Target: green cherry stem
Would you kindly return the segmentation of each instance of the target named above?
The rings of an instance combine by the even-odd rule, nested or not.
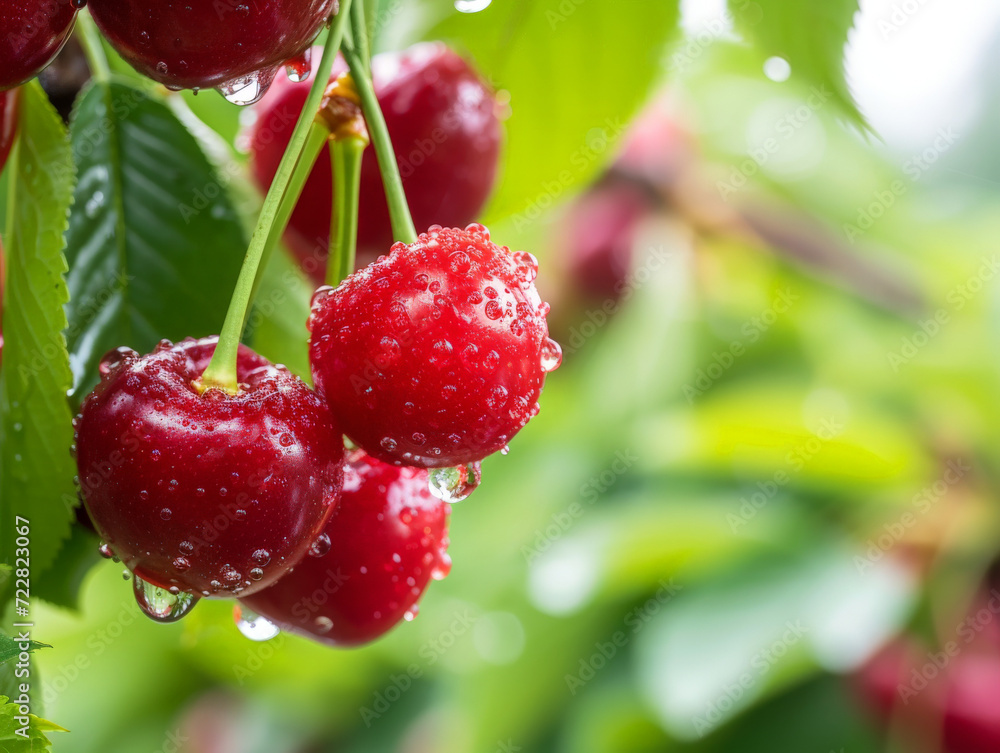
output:
[[[264,275],[269,258],[286,228],[312,170],[324,147],[330,139],[330,131],[325,121],[321,118],[317,118],[312,123],[301,155],[296,164],[287,189],[284,194],[266,243],[263,257],[257,271],[251,301],[255,299],[257,290]],[[244,328],[250,313],[249,307],[245,314]]]
[[[80,41],[94,80],[98,82],[107,82],[110,78],[111,72],[107,56],[103,47],[100,34],[93,20],[88,11],[85,10],[79,14],[77,21]]]
[[[238,391],[237,364],[238,348],[256,285],[257,272],[268,243],[273,240],[271,231],[279,212],[281,203],[290,183],[294,169],[302,154],[310,129],[328,83],[336,55],[341,46],[346,23],[349,17],[351,0],[342,0],[339,11],[330,26],[321,61],[307,99],[271,186],[267,194],[240,273],[213,358],[196,386],[201,391],[213,388],[235,395]]]
[[[394,239],[408,244],[416,242],[417,234],[408,206],[400,173],[385,120],[374,91],[373,85],[362,58],[353,46],[344,44],[344,53],[356,86],[371,139],[374,146],[385,190],[393,232]],[[354,39],[365,34],[365,29],[352,28]]]
[[[351,9],[351,27],[348,37],[350,43],[357,51],[358,55],[363,63],[365,72],[370,78],[371,72],[370,38],[368,33],[366,13],[363,2],[356,2]]]
[[[331,140],[331,163],[334,181],[334,202],[330,234],[330,251],[326,279],[328,285],[335,287],[354,270],[356,253],[358,222],[358,208],[360,189],[362,157],[368,142],[358,136]]]

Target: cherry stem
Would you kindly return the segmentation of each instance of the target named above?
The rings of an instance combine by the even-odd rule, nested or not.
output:
[[[276,241],[271,232],[279,212],[281,203],[291,181],[294,170],[302,154],[311,127],[329,80],[335,58],[343,40],[345,26],[348,19],[351,0],[341,0],[340,9],[330,26],[321,61],[307,99],[265,200],[245,258],[212,360],[199,381],[197,388],[202,392],[211,388],[220,389],[230,394],[238,394],[237,361],[239,343],[252,301],[258,270],[269,242]]]
[[[355,269],[358,222],[358,207],[360,191],[362,158],[368,143],[365,139],[354,137],[330,140],[331,163],[334,183],[333,189],[334,201],[330,234],[330,251],[327,269],[326,283],[334,288]]]
[[[351,29],[349,35],[349,42],[355,47],[364,66],[364,70],[370,77],[371,71],[370,37],[368,33],[366,13],[363,1],[353,4],[351,11]]]
[[[265,273],[270,256],[286,228],[312,170],[320,154],[330,138],[330,131],[325,121],[321,118],[316,118],[310,127],[303,151],[296,164],[287,189],[283,196],[269,234],[262,260],[258,268],[251,299],[254,300],[261,281]],[[249,317],[250,308],[245,313],[244,328]]]
[[[94,80],[103,83],[110,80],[111,72],[107,56],[103,47],[100,34],[93,20],[88,11],[84,10],[78,16],[78,22],[79,39],[85,55]]]
[[[363,59],[352,45],[345,43],[343,51],[356,86],[372,143],[375,149],[384,187],[395,240],[409,244],[417,241],[417,233],[409,209],[388,129]],[[366,32],[364,28],[358,28],[360,24],[354,23],[351,28],[354,40],[362,37]]]

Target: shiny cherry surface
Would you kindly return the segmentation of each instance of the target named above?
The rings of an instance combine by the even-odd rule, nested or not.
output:
[[[393,467],[355,450],[347,459],[342,503],[325,528],[324,555],[309,556],[273,586],[240,601],[250,609],[284,629],[336,646],[358,645],[376,639],[405,618],[413,616],[417,602],[432,578],[443,578],[449,570],[447,527],[450,506],[429,494],[427,472],[421,469]]]
[[[561,358],[558,346],[548,336],[547,305],[541,302],[534,283],[538,268],[533,256],[493,244],[485,227],[473,224],[464,230],[433,228],[412,245],[396,244],[389,255],[349,277],[337,289],[321,288],[315,296],[310,321],[310,363],[317,390],[325,396],[345,433],[368,453],[387,462],[426,467],[452,467],[475,462],[503,448],[538,410],[537,401],[547,372],[557,367]]]
[[[200,596],[229,596],[252,593],[275,582],[303,557],[338,503],[342,481],[343,439],[324,402],[289,372],[241,346],[238,373],[242,388],[235,397],[213,389],[200,395],[194,386],[213,354],[217,338],[161,344],[154,353],[141,357],[129,350],[112,352],[102,365],[102,381],[86,400],[76,423],[79,480],[86,507],[105,543],[138,577],[163,589],[176,588]]]

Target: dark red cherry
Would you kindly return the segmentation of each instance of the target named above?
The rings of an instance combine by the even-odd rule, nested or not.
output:
[[[430,495],[426,470],[392,467],[355,450],[348,458],[341,504],[327,525],[316,551],[322,556],[309,556],[273,586],[241,600],[243,605],[280,627],[334,646],[353,646],[374,640],[405,618],[414,616],[417,602],[432,578],[442,579],[450,569],[447,532],[449,505]]]
[[[217,338],[163,344],[146,357],[125,349],[109,353],[101,367],[102,381],[86,400],[76,424],[79,480],[86,507],[109,552],[115,554],[138,578],[161,589],[176,589],[200,596],[230,596],[253,593],[272,584],[302,558],[336,506],[342,483],[343,444],[341,435],[324,402],[286,369],[274,366],[245,347],[240,348],[238,372],[241,388],[235,397],[213,389],[200,394],[194,384],[209,363]]]
[[[303,55],[336,8],[336,0],[225,0],[196,2],[176,0],[90,0],[89,7],[96,23],[115,49],[138,71],[170,88],[193,89],[220,87],[230,100],[247,105],[263,94],[280,66]]]
[[[495,245],[484,227],[475,224],[464,230],[433,228],[412,245],[396,244],[389,255],[349,277],[336,290],[321,288],[314,298],[311,316],[310,362],[315,384],[330,405],[345,433],[368,453],[386,462],[427,467],[452,467],[476,462],[504,447],[538,410],[537,401],[547,372],[557,367],[561,358],[558,345],[547,336],[546,307],[533,285],[538,266],[531,255]]]
[[[73,28],[76,12],[84,3],[74,0],[0,0],[0,90],[13,88],[32,79],[52,61],[68,39]]]
[[[418,231],[434,224],[463,227],[477,217],[493,187],[497,172],[502,131],[494,94],[464,58],[440,43],[421,43],[404,51],[378,54],[373,61],[374,85],[393,143],[409,205]],[[267,96],[256,107],[257,118],[247,134],[251,168],[260,186],[266,189],[272,181],[308,92],[308,85],[293,83],[281,72]],[[330,158],[324,150],[312,172],[290,222],[286,241],[315,282],[323,282],[330,226],[332,199]],[[368,149],[363,159],[358,240],[361,261],[370,261],[388,249],[393,240],[380,173],[373,148]],[[337,61],[334,78],[347,68],[341,59]]]

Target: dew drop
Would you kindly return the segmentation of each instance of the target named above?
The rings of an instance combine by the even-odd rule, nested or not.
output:
[[[314,624],[317,632],[323,634],[330,632],[333,627],[333,622],[330,618],[323,616],[315,618]]]
[[[307,80],[311,74],[311,48],[307,48],[301,55],[286,62],[285,67],[287,78],[294,83],[301,83]]]
[[[183,557],[178,557],[172,560],[172,565],[176,571],[183,572],[187,570],[191,567],[191,563],[187,558]]]
[[[249,576],[252,580],[256,581],[260,581],[264,576],[264,571],[260,568],[252,568],[249,572]]]
[[[443,501],[452,504],[463,501],[471,495],[479,485],[481,481],[481,469],[479,461],[467,465],[445,468],[429,469],[429,490],[434,496]]]
[[[132,575],[130,571],[126,569],[125,568],[122,572],[122,576],[123,580],[128,581],[132,578]]]
[[[252,611],[238,602],[233,609],[233,615],[234,621],[241,634],[252,641],[261,642],[271,640],[280,633],[280,629],[273,623],[266,618]]]
[[[380,442],[381,447],[388,452],[392,452],[396,450],[398,443],[393,439],[389,437],[384,437]]]
[[[105,559],[111,559],[114,557],[114,553],[108,544],[102,542],[100,545],[98,550],[101,557]]]
[[[531,253],[524,251],[517,251],[512,257],[515,264],[518,277],[521,282],[527,284],[532,282],[537,278],[538,270],[538,263],[536,258]]]
[[[435,565],[431,573],[432,580],[440,581],[447,577],[451,570],[452,566],[452,562],[450,556],[442,552],[439,560]]]
[[[321,557],[325,555],[330,551],[332,544],[330,537],[326,533],[322,533],[313,542],[309,549],[309,555],[315,557]]]
[[[546,342],[542,344],[541,359],[541,366],[543,371],[547,373],[554,371],[562,364],[562,352],[561,348],[557,342],[551,338],[547,338]]]
[[[419,613],[419,605],[414,605],[404,613],[403,619],[408,622],[412,622],[416,617]]]
[[[139,358],[139,354],[131,348],[124,347],[120,347],[110,351],[103,356],[99,365],[99,373],[102,378],[106,377],[123,365],[133,362]]]
[[[251,558],[255,564],[261,567],[265,566],[270,562],[271,556],[270,552],[265,549],[258,549],[252,554]]]
[[[252,73],[221,84],[217,89],[230,103],[240,106],[252,105],[261,99],[270,86],[274,78],[276,70],[272,68]]]
[[[163,508],[160,512],[160,518],[164,521],[169,521],[172,516],[172,511],[168,508]]]
[[[164,589],[149,583],[136,576],[133,585],[133,592],[139,607],[147,617],[157,622],[164,623],[175,622],[188,614],[200,598],[185,592],[171,593],[169,589]]]
[[[491,6],[492,0],[455,0],[454,6],[457,11],[464,13],[474,13],[479,12]]]
[[[485,310],[486,316],[490,319],[495,321],[499,319],[504,315],[500,306],[495,300],[490,300],[486,305]]]

